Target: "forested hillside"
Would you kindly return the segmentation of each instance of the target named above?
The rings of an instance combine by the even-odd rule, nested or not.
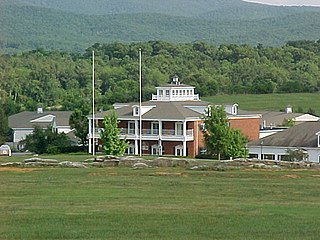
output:
[[[141,0],[123,1],[108,0],[102,1],[70,0],[66,1],[58,0],[1,0],[0,5],[0,49],[4,53],[12,53],[40,48],[48,50],[64,50],[80,52],[96,42],[110,43],[115,41],[128,43],[155,40],[161,40],[178,43],[201,41],[218,45],[223,44],[249,44],[256,45],[260,43],[266,46],[279,46],[290,40],[298,40],[302,39],[315,40],[320,38],[320,8],[313,7],[282,7],[268,6],[244,2],[240,0],[203,0],[199,1],[185,0],[182,5],[180,0],[169,1]]]
[[[8,115],[25,109],[34,110],[39,103],[46,108],[70,110],[81,107],[90,107],[91,91],[91,53],[94,49],[96,53],[96,83],[97,109],[107,109],[115,102],[138,101],[138,49],[142,47],[143,57],[143,99],[148,100],[155,91],[155,87],[168,82],[171,76],[177,74],[184,83],[195,86],[200,96],[212,96],[216,94],[253,93],[315,92],[320,90],[320,41],[315,42],[309,41],[290,42],[281,47],[265,47],[261,45],[254,47],[247,45],[225,45],[216,46],[201,42],[182,44],[176,44],[160,41],[125,44],[121,43],[103,44],[95,44],[82,54],[71,54],[66,52],[37,50],[14,55],[1,55],[0,60],[0,99],[3,107]]]

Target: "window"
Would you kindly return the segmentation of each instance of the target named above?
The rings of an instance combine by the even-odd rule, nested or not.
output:
[[[134,116],[139,116],[139,107],[134,107]]]
[[[200,150],[200,155],[206,155],[207,151],[207,149],[203,147],[201,147]]]
[[[166,90],[166,96],[169,96],[170,94],[170,90]]]
[[[249,158],[252,159],[258,159],[259,155],[260,154],[249,154]]]
[[[183,135],[183,123],[181,122],[176,122],[175,125],[175,135],[179,135],[179,136]]]
[[[265,160],[275,160],[275,155],[273,154],[263,154],[263,155],[262,159]]]
[[[162,96],[163,94],[163,90],[159,90],[159,95]]]
[[[151,134],[159,134],[159,122],[152,122],[151,125]]]
[[[129,123],[128,121],[128,134],[135,134],[135,122],[130,121]]]

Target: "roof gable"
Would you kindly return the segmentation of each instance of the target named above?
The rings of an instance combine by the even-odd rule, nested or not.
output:
[[[262,141],[264,146],[287,147],[311,147],[313,148],[318,147],[318,137],[317,135],[320,131],[320,122],[306,122],[297,125],[281,132],[268,136],[258,140],[253,141],[248,143],[248,146],[260,146]]]
[[[298,116],[294,118],[294,121],[299,122],[315,121],[319,121],[319,117],[309,114],[304,114],[299,116]]]
[[[52,122],[54,120],[55,116],[50,114],[39,118],[37,118],[36,119],[29,121],[32,123],[39,123]]]
[[[34,125],[40,125],[52,123],[54,117],[56,123],[56,127],[63,126],[69,126],[69,119],[72,112],[70,111],[45,111],[44,113],[40,113],[28,111],[25,111],[9,116],[8,121],[10,129],[11,128],[29,128],[27,129],[33,128]]]

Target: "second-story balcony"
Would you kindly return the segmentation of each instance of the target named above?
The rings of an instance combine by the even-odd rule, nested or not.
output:
[[[158,129],[142,129],[142,138],[145,140],[156,140],[160,139],[165,140],[182,140],[184,139],[183,132],[182,130],[168,129],[162,129],[161,134]],[[127,139],[134,139],[139,138],[139,130],[137,131],[137,135],[134,129],[122,128],[120,130],[120,135],[121,137],[125,137]],[[186,136],[185,136],[187,140],[193,140],[193,129],[189,129],[187,130],[186,131]]]

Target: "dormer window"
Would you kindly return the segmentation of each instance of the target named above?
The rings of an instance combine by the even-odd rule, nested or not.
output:
[[[232,113],[233,115],[237,115],[238,113],[238,104],[234,104],[232,107]]]
[[[139,107],[137,106],[136,105],[133,109],[133,116],[139,116]]]

